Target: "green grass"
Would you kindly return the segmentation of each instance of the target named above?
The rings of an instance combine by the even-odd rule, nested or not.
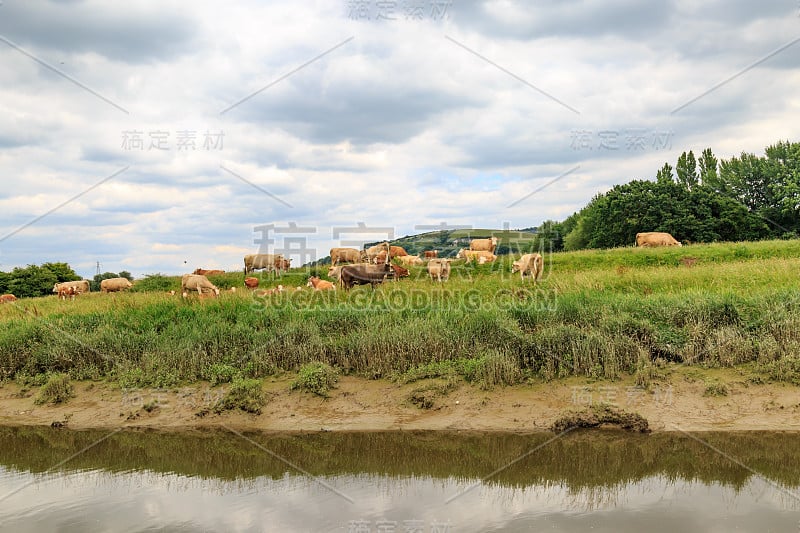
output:
[[[129,293],[81,295],[75,302],[61,301],[54,296],[20,300],[14,305],[0,305],[0,379],[36,380],[38,376],[60,371],[74,379],[109,379],[128,387],[166,387],[203,380],[218,384],[243,379],[258,379],[283,371],[295,372],[311,362],[324,363],[342,373],[376,378],[395,377],[408,382],[429,377],[457,377],[489,388],[533,378],[550,379],[575,375],[612,380],[632,373],[645,386],[665,361],[708,367],[728,367],[748,363],[767,379],[800,383],[800,282],[800,241],[769,241],[645,249],[628,248],[547,255],[544,279],[537,285],[510,274],[511,257],[502,257],[494,264],[478,265],[454,261],[450,282],[431,284],[423,267],[411,267],[411,277],[373,289],[368,286],[327,292],[292,291],[270,296],[244,289],[241,271],[213,277],[217,286],[239,288],[208,301],[169,295],[165,287],[180,286],[180,277],[154,277]],[[304,287],[310,271],[297,269],[279,277],[263,276],[260,287]],[[326,276],[326,267],[314,272]]]

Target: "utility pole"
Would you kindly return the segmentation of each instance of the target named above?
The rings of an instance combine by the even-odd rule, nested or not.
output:
[[[96,275],[98,275],[98,277],[101,273],[101,266],[99,261],[97,261],[96,264]]]

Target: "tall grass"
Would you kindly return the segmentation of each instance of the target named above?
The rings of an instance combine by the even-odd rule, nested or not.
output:
[[[475,365],[454,364],[466,377],[467,369],[486,387],[518,382],[525,375],[547,379],[575,375],[609,379],[651,370],[653,361],[669,361],[714,367],[753,363],[772,379],[797,380],[800,349],[800,288],[796,273],[800,267],[800,244],[796,241],[772,241],[764,243],[718,244],[654,250],[630,249],[552,254],[543,281],[537,285],[510,274],[510,257],[485,266],[454,261],[451,281],[440,285],[427,280],[423,266],[412,268],[410,279],[387,283],[374,290],[367,286],[329,292],[300,291],[271,295],[240,289],[215,300],[182,299],[164,291],[180,278],[155,278],[152,290],[107,295],[91,293],[71,302],[51,297],[28,299],[0,306],[0,380],[53,372],[67,373],[74,379],[114,379],[127,386],[171,386],[179,382],[241,378],[260,378],[283,370],[294,371],[311,362],[326,363],[344,372],[374,378],[398,375],[441,363],[476,360]],[[264,277],[261,286],[304,286],[309,271],[293,271],[279,278]],[[242,287],[243,273],[229,273],[214,279],[216,285]]]

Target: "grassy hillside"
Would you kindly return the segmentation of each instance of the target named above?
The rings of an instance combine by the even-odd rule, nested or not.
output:
[[[452,280],[440,287],[425,278],[424,267],[411,268],[412,277],[373,290],[367,286],[333,293],[314,293],[308,289],[271,296],[240,289],[217,300],[184,300],[166,293],[168,283],[180,284],[177,277],[142,280],[134,292],[112,295],[88,294],[71,303],[49,297],[21,300],[15,305],[0,305],[0,378],[37,382],[45,372],[67,372],[75,378],[113,379],[125,386],[165,386],[237,374],[258,378],[318,360],[350,373],[371,377],[458,376],[490,385],[575,375],[612,379],[631,373],[645,387],[667,361],[710,367],[748,365],[758,378],[800,382],[800,241],[771,241],[767,242],[702,245],[650,250],[633,248],[553,254],[547,257],[545,277],[537,286],[510,274],[510,256],[483,266],[454,261]],[[265,286],[303,286],[309,272],[298,270],[261,283]],[[241,272],[212,278],[220,287],[243,285]]]

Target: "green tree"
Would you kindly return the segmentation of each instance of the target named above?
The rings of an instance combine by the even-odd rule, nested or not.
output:
[[[674,182],[673,169],[669,163],[665,163],[663,167],[657,172],[656,179],[658,183]]]
[[[676,166],[677,182],[685,187],[689,189],[697,185],[699,181],[696,170],[696,161],[693,153],[690,149],[689,153],[683,152],[679,158]]]
[[[718,161],[709,147],[703,150],[698,161],[700,171],[699,173],[700,183],[709,187],[715,190],[719,190],[720,182],[718,175]]]
[[[37,297],[52,294],[52,290],[55,283],[59,282],[57,275],[49,269],[34,265],[29,265],[23,268],[18,267],[13,269],[9,276],[8,287],[9,292],[20,298],[25,297]]]

